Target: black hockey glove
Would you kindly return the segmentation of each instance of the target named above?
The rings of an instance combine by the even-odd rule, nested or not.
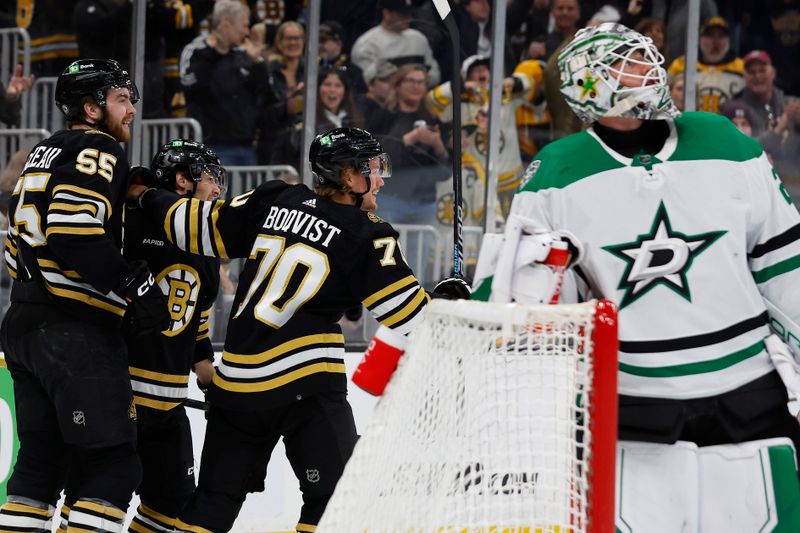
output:
[[[343,312],[346,319],[352,322],[356,322],[361,319],[363,312],[363,305],[359,305],[347,309]]]
[[[437,283],[431,294],[432,298],[457,299],[469,299],[471,295],[471,290],[469,284],[463,279],[455,277],[447,278]]]
[[[131,269],[128,275],[122,283],[114,292],[127,302],[127,309],[123,318],[122,330],[124,334],[138,337],[161,332],[170,326],[170,316],[166,298],[156,283],[144,260],[138,260],[131,263]]]
[[[129,172],[128,179],[128,188],[134,185],[141,185],[147,188],[139,193],[137,198],[129,197],[127,201],[128,205],[135,207],[142,207],[141,202],[142,197],[149,191],[152,189],[161,187],[153,172],[146,167],[140,166],[132,166]]]
[[[154,174],[149,168],[142,166],[134,166],[130,168],[128,184],[131,185],[142,185],[148,188],[159,188],[159,183]]]

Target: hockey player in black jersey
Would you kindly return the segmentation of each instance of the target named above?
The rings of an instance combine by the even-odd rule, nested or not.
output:
[[[421,312],[429,299],[400,252],[397,231],[371,212],[377,208],[376,196],[390,172],[389,159],[371,133],[355,128],[341,128],[316,137],[309,159],[315,176],[315,190],[273,180],[229,201],[202,202],[136,184],[128,190],[154,220],[163,221],[167,237],[184,249],[221,258],[246,258],[233,304],[223,356],[209,392],[211,404],[197,489],[175,527],[181,530],[222,532],[230,529],[248,492],[262,491],[269,456],[282,435],[288,456],[303,493],[303,505],[296,531],[313,532],[357,439],[353,415],[347,400],[343,336],[338,321],[345,310],[361,302],[383,325],[405,335],[421,318]]]
[[[136,415],[128,372],[127,352],[119,327],[140,335],[160,331],[170,323],[165,300],[143,262],[126,261],[120,252],[121,216],[129,167],[120,142],[128,141],[138,93],[129,76],[115,61],[94,59],[74,61],[59,77],[55,97],[58,108],[65,115],[69,129],[58,132],[34,147],[14,188],[10,204],[10,226],[3,256],[13,280],[10,308],[3,322],[0,339],[14,384],[20,447],[14,471],[7,485],[8,501],[0,510],[0,530],[47,531],[68,468],[82,471],[69,526],[98,531],[121,531],[128,502],[142,475],[136,451]]]
[[[124,255],[132,259],[144,259],[167,298],[172,320],[170,327],[159,334],[127,338],[134,402],[137,406],[138,450],[143,469],[143,480],[137,491],[141,501],[130,528],[138,533],[171,531],[178,513],[188,501],[195,486],[193,449],[189,421],[182,402],[187,396],[190,371],[195,370],[201,388],[207,388],[213,374],[213,354],[208,319],[219,287],[219,259],[196,255],[180,250],[165,238],[163,226],[152,221],[140,209],[126,207]],[[153,158],[151,169],[159,186],[185,197],[206,201],[215,199],[225,192],[226,174],[216,154],[202,144],[177,138],[164,145]]]

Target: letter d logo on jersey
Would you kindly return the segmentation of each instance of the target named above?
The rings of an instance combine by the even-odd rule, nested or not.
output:
[[[696,258],[727,231],[712,231],[690,236],[673,230],[665,205],[662,200],[659,206],[649,232],[640,235],[632,242],[602,247],[605,251],[626,262],[626,268],[616,289],[625,291],[620,303],[620,310],[632,303],[658,285],[664,285],[691,302],[690,288],[686,277],[688,271]]]

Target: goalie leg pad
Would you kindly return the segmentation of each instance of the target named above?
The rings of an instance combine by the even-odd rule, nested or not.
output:
[[[698,533],[698,468],[696,456],[697,446],[693,443],[679,441],[672,445],[627,441],[619,441],[617,446],[616,499],[615,521],[617,530],[621,533]]]
[[[794,448],[790,439],[774,438],[735,444],[699,447],[692,443],[679,441],[673,445],[624,441],[619,441],[617,451],[616,504],[615,522],[619,532],[665,533],[675,531],[687,533],[771,531],[776,532],[800,531],[800,485],[797,474]]]

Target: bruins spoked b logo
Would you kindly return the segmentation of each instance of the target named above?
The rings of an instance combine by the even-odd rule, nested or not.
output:
[[[182,332],[191,321],[198,303],[198,298],[200,287],[200,276],[194,268],[184,264],[176,264],[168,267],[159,274],[156,280],[160,288],[167,298],[171,321],[170,327],[161,333],[167,336],[175,336]]]

